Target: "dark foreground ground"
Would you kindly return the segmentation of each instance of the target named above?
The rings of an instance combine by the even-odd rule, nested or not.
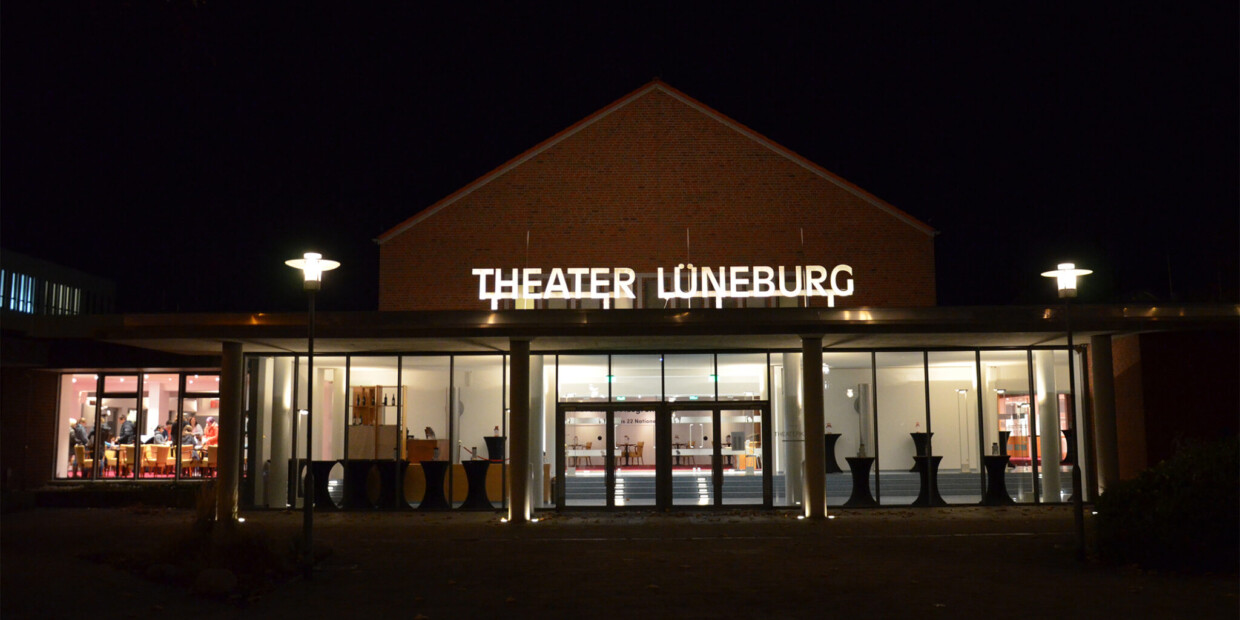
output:
[[[665,516],[597,514],[553,515],[527,527],[503,524],[492,514],[337,513],[316,515],[316,539],[332,550],[309,583],[297,577],[249,599],[220,600],[198,597],[184,588],[152,582],[100,558],[141,557],[191,528],[191,511],[139,508],[31,510],[4,515],[0,525],[0,611],[4,618],[387,618],[823,618],[1240,618],[1237,575],[1184,575],[1156,573],[1075,560],[1071,511],[1063,507],[834,511],[835,519],[811,524],[786,514],[739,512]],[[302,526],[299,512],[250,512],[241,527],[258,529],[274,539],[294,539]]]

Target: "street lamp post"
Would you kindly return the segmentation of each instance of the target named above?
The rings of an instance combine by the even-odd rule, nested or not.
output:
[[[1077,441],[1084,436],[1080,433],[1079,414],[1079,407],[1075,406],[1076,397],[1073,338],[1070,320],[1070,300],[1077,296],[1077,282],[1080,277],[1091,274],[1093,270],[1079,269],[1072,263],[1060,263],[1055,270],[1043,272],[1041,276],[1056,279],[1059,297],[1064,300],[1064,318],[1067,335],[1069,374],[1069,383],[1073,401],[1073,441]],[[1073,489],[1073,500],[1074,521],[1077,538],[1077,554],[1079,559],[1085,559],[1085,537],[1083,511],[1083,494],[1080,467],[1080,461],[1083,455],[1078,449],[1073,460],[1071,473]],[[1074,446],[1068,446],[1071,451]]]
[[[306,252],[301,259],[292,259],[285,261],[286,265],[301,270],[304,276],[304,289],[308,294],[309,302],[308,325],[308,376],[306,414],[307,457],[303,493],[304,525],[304,574],[306,579],[312,578],[313,562],[312,534],[313,522],[314,486],[312,451],[313,433],[312,435],[314,380],[315,294],[321,287],[322,273],[339,267],[340,262],[322,259],[321,253]]]

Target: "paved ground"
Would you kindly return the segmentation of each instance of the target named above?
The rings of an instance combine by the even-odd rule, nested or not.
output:
[[[192,512],[157,509],[42,509],[6,514],[0,524],[0,610],[5,618],[382,618],[580,617],[595,618],[1043,617],[1048,618],[1240,618],[1237,576],[1160,574],[1075,560],[1071,512],[1063,507],[837,510],[833,520],[811,524],[784,513],[731,512],[665,516],[598,514],[553,515],[527,527],[503,524],[492,514],[340,513],[316,516],[316,538],[332,551],[309,582],[296,577],[258,595],[229,601],[201,598],[180,587],[156,583],[115,566],[153,561],[160,549],[192,528]],[[301,514],[286,512],[249,513],[243,526],[278,541],[291,541],[300,533]]]

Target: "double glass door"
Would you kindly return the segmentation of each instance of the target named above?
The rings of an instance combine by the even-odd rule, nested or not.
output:
[[[662,509],[696,506],[771,505],[771,473],[765,468],[764,429],[769,429],[769,405],[765,402],[733,402],[661,403],[610,405],[561,403],[557,408],[557,506],[570,508],[639,507]]]

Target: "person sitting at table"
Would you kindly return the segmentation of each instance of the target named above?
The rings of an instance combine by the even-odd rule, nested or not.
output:
[[[202,446],[205,447],[214,445],[218,445],[218,426],[214,417],[207,417],[207,425],[203,432]]]
[[[163,425],[157,426],[151,439],[150,443],[157,445],[166,445],[169,441],[168,433]]]
[[[136,435],[136,413],[129,413],[121,427],[120,432],[115,443],[122,445],[130,445],[135,443]]]
[[[197,437],[195,437],[190,426],[187,424],[182,427],[181,441],[181,445],[191,447],[194,460],[201,460],[202,456],[202,453],[200,449],[200,443]]]

